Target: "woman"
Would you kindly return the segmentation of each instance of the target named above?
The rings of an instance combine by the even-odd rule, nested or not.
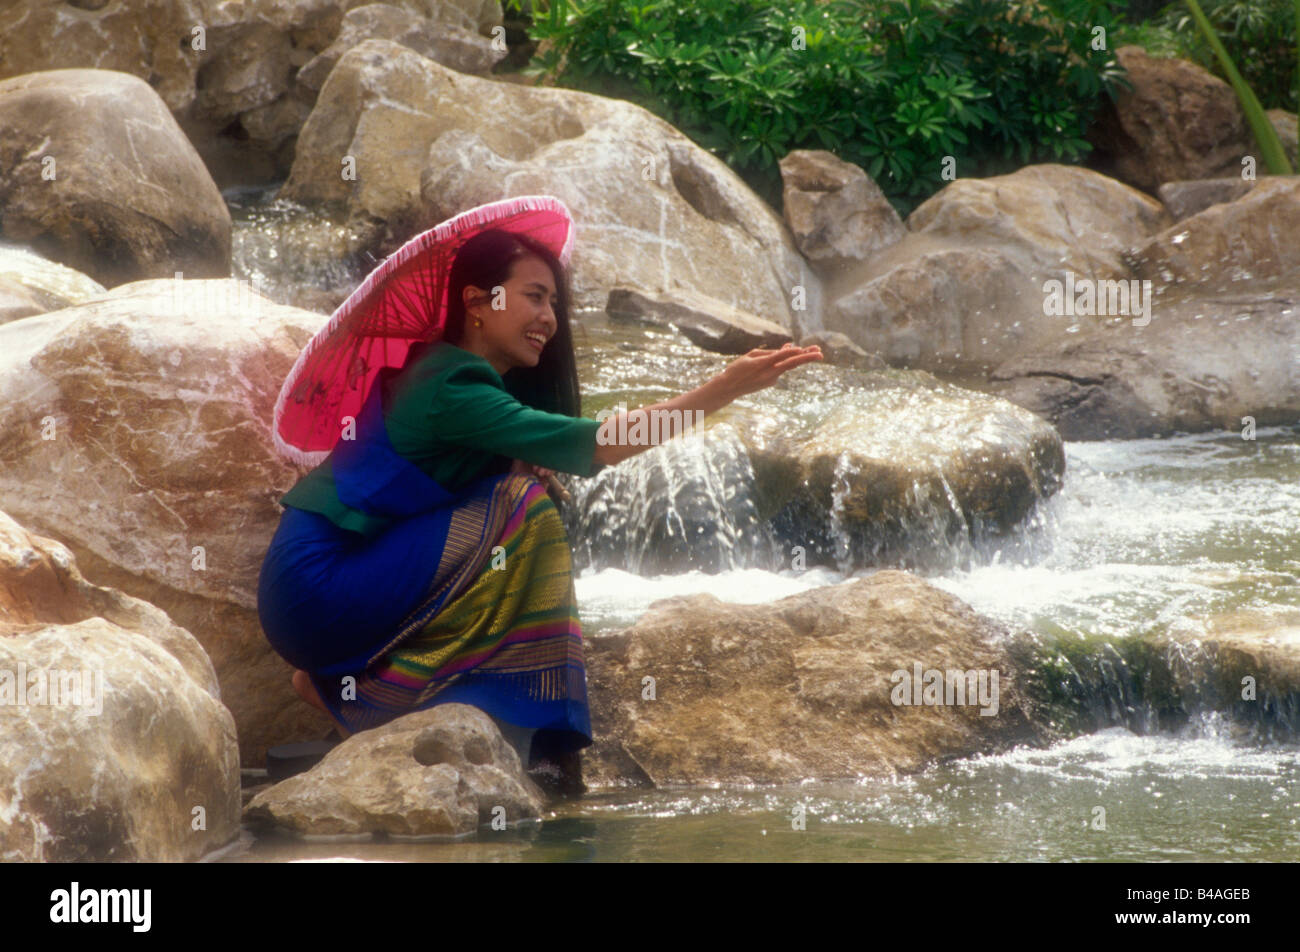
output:
[[[822,357],[815,347],[749,352],[695,391],[600,423],[581,416],[564,268],[548,246],[523,234],[490,227],[466,241],[456,254],[448,282],[447,312],[440,340],[413,347],[400,371],[380,373],[355,421],[355,439],[339,439],[329,457],[284,496],[285,513],[262,566],[258,609],[271,645],[296,668],[292,682],[302,698],[331,716],[343,736],[387,722],[404,713],[454,701],[474,705],[494,717],[526,766],[562,775],[561,790],[581,791],[576,752],[591,743],[584,662],[567,535],[543,482],[556,470],[586,476],[649,448],[616,443],[638,414],[660,410],[713,412],[740,396],[771,385],[785,370]]]

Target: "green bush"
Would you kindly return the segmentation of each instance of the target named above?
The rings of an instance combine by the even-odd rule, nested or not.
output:
[[[552,45],[528,70],[549,75],[557,84],[636,101],[722,157],[763,197],[780,208],[779,159],[794,148],[827,149],[865,169],[903,214],[944,185],[945,157],[953,157],[957,176],[995,175],[1037,161],[1077,162],[1091,150],[1083,135],[1097,107],[1121,79],[1111,43],[1094,50],[1097,27],[1109,37],[1117,24],[1112,0],[893,0],[886,2],[719,0],[588,0],[581,4],[560,0],[536,17],[529,35]],[[797,27],[802,27],[806,48],[794,49]]]

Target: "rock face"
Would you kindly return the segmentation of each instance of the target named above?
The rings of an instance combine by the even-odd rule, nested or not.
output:
[[[1300,276],[1300,177],[1267,177],[1239,199],[1214,205],[1154,236],[1132,251],[1136,275],[1159,284],[1191,284],[1220,289],[1249,282]]]
[[[764,605],[733,606],[706,594],[658,601],[634,626],[618,634],[594,639],[588,644],[589,692],[596,745],[584,752],[584,780],[591,786],[724,782],[776,783],[863,776],[887,776],[914,771],[936,758],[988,752],[1031,738],[1032,730],[1021,709],[1017,673],[1008,660],[1004,632],[957,599],[906,573],[888,571],[841,585],[817,589]],[[948,671],[983,672],[986,705],[963,693],[964,704],[926,704],[910,690],[919,664],[923,684],[931,671],[943,671],[940,692],[958,681]],[[996,705],[992,704],[994,671],[997,675]]]
[[[0,78],[55,69],[80,68],[121,71],[149,81],[170,110],[181,112],[193,103],[196,76],[203,60],[189,44],[192,28],[208,23],[207,12],[211,4],[205,0],[135,0],[131,3],[92,1],[49,3],[42,0],[14,0],[5,7],[6,29],[0,33]]]
[[[901,240],[907,232],[897,213],[876,184],[857,166],[841,160],[832,153],[819,150],[798,150],[788,153],[780,162],[783,187],[784,217],[801,252],[824,274],[866,260],[879,251]]]
[[[1067,272],[1100,280],[1130,277],[1123,253],[1169,223],[1161,204],[1112,179],[1084,169],[1050,164],[1026,167],[1012,174],[985,179],[957,179],[916,209],[907,220],[908,236],[859,267],[843,270],[827,288],[826,328],[844,333],[867,351],[880,353],[890,364],[944,373],[983,375],[1009,356],[1064,337],[1067,321],[1045,314],[1045,281],[1062,279]]]
[[[412,234],[483,202],[525,194],[552,194],[563,200],[579,223],[572,263],[576,307],[602,310],[610,287],[627,287],[670,297],[681,288],[771,320],[789,330],[820,313],[820,282],[805,263],[779,218],[723,163],[663,121],[629,103],[566,90],[527,87],[457,74],[401,45],[383,40],[367,40],[344,54],[324,84],[316,106],[301,135],[294,166],[280,197],[345,209],[353,221],[375,220],[384,226],[375,241],[385,251]],[[804,311],[794,310],[795,288],[802,288]]]
[[[1260,425],[1292,423],[1300,417],[1300,251],[1288,236],[1300,229],[1300,186],[1290,178],[1264,178],[1243,198],[1209,207],[1149,239],[1132,253],[1136,273],[1151,284],[1150,323],[1144,327],[1122,319],[1089,329],[1071,339],[1010,358],[991,374],[992,390],[1054,422],[1067,440],[1135,438],[1214,428],[1240,429],[1246,416]]]
[[[1170,292],[1158,298],[1149,328],[1120,327],[1079,337],[1060,347],[1008,360],[991,375],[991,390],[1053,422],[1066,440],[1129,439],[1221,428],[1240,430],[1247,415],[1260,426],[1291,423],[1300,416],[1300,324],[1300,286],[1293,277],[1289,282],[1261,282],[1221,292]]]
[[[105,293],[103,286],[81,273],[48,260],[23,248],[0,246],[0,324],[26,317],[81,303],[90,298]]]
[[[1139,46],[1121,46],[1115,54],[1125,69],[1133,90],[1120,92],[1114,104],[1106,103],[1089,136],[1096,149],[1092,162],[1099,170],[1152,193],[1164,182],[1241,175],[1243,157],[1258,151],[1242,109],[1230,85],[1194,63],[1185,60],[1152,58]]]
[[[538,818],[543,808],[543,794],[525,774],[516,753],[486,714],[471,706],[451,703],[404,716],[383,726],[356,734],[337,746],[317,766],[256,795],[244,813],[249,822],[274,824],[300,835],[355,835],[428,836],[469,834],[498,818],[508,823]]]
[[[88,578],[155,603],[196,636],[211,656],[227,704],[234,716],[245,764],[261,764],[267,745],[324,734],[328,721],[298,699],[289,682],[291,670],[267,645],[255,612],[259,567],[279,518],[278,500],[302,472],[274,454],[269,431],[274,400],[296,356],[326,317],[260,299],[237,281],[150,281],[125,286],[86,304],[0,326],[0,406],[9,425],[0,430],[0,506],[43,535],[54,537],[74,551]]]
[[[93,70],[57,70],[26,75],[0,82],[0,228],[5,239],[29,244],[41,253],[110,286],[147,277],[171,276],[179,270],[192,277],[218,277],[230,274],[231,222],[225,203],[199,157],[156,93],[143,81],[123,73]]]
[[[457,72],[486,76],[507,53],[505,49],[493,50],[490,39],[469,28],[467,15],[450,4],[435,6],[433,12],[444,15],[451,14],[448,19],[430,19],[406,9],[384,3],[373,3],[351,9],[344,17],[338,35],[334,42],[299,70],[295,78],[296,85],[311,91],[312,102],[330,72],[345,52],[367,39],[384,39],[398,43]]]
[[[0,860],[28,862],[191,861],[234,840],[239,830],[239,762],[233,717],[221,702],[214,670],[197,641],[154,606],[116,591],[86,583],[65,546],[29,533],[0,511],[0,804]]]
[[[485,73],[501,54],[490,50],[490,32],[503,22],[500,4],[476,0],[434,3],[427,0],[400,0],[387,4],[367,4],[367,0],[248,0],[242,3],[211,0],[135,0],[131,2],[9,0],[5,21],[17,25],[0,35],[0,78],[59,68],[100,68],[129,73],[152,85],[187,132],[221,185],[268,181],[283,177],[292,162],[294,139],[310,111],[320,84],[345,47],[332,46],[337,38],[383,36],[412,44],[455,69]],[[297,82],[301,67],[313,66],[305,82]]]

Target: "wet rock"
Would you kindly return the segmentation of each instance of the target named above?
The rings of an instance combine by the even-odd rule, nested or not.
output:
[[[1231,86],[1197,64],[1181,59],[1152,58],[1139,46],[1121,46],[1115,53],[1133,89],[1120,91],[1113,104],[1107,100],[1087,137],[1097,149],[1090,163],[1100,171],[1152,193],[1164,182],[1241,175],[1243,156],[1258,152],[1243,111]]]
[[[237,281],[220,281],[151,281],[126,285],[85,304],[0,326],[0,409],[8,423],[0,432],[0,506],[32,528],[69,546],[90,580],[120,589],[157,605],[197,637],[209,654],[238,729],[244,764],[260,766],[268,745],[324,734],[326,718],[300,701],[290,685],[290,668],[268,646],[255,610],[259,566],[281,515],[278,500],[304,472],[276,455],[269,430],[274,400],[297,355],[327,317],[268,302]]]
[[[760,495],[783,553],[800,551],[808,564],[832,565],[845,570],[879,566],[946,568],[970,558],[971,548],[1020,528],[1039,502],[1060,489],[1065,465],[1062,441],[1055,429],[1040,418],[1008,402],[952,387],[890,386],[880,384],[830,409],[805,439],[748,431]]]
[[[484,202],[525,194],[552,194],[564,201],[583,229],[575,245],[572,268],[576,307],[602,310],[610,287],[624,287],[672,298],[682,287],[792,329],[805,317],[820,313],[820,282],[802,258],[780,219],[723,163],[660,119],[629,103],[569,90],[522,86],[458,74],[392,41],[367,40],[344,54],[328,78],[302,134],[293,169],[280,197],[344,210],[353,221],[377,221],[375,250],[387,252],[415,233]],[[806,312],[794,311],[790,289],[803,286]],[[344,156],[355,161],[355,178],[342,176]]]
[[[988,752],[1031,738],[1033,731],[1020,708],[1018,677],[1004,645],[1010,634],[948,594],[907,573],[888,571],[841,585],[821,588],[762,605],[733,605],[706,594],[661,600],[629,630],[590,640],[587,651],[594,746],[584,751],[584,778],[591,787],[680,783],[786,783],[808,779],[890,776],[915,771],[938,758]],[[992,698],[993,672],[997,672],[997,707],[963,695],[964,705],[899,704],[903,682],[910,688],[917,664],[922,671],[984,672],[985,699]],[[653,700],[647,695],[647,678],[653,678]]]
[[[610,291],[605,309],[610,316],[618,319],[637,320],[673,326],[696,345],[712,352],[736,355],[758,348],[776,349],[791,341],[791,336],[782,326],[728,306],[721,302],[680,290],[668,297],[645,294],[633,289],[615,288]]]
[[[192,278],[229,275],[231,239],[230,215],[207,170],[157,94],[143,81],[122,73],[94,70],[57,70],[30,74],[0,82],[0,180],[7,184],[0,206],[4,239],[21,243],[108,286],[144,278],[170,276],[180,270]]]
[[[1300,177],[1271,177],[1262,180],[1243,197],[1211,206],[1152,237],[1132,251],[1135,275],[1158,284],[1185,283],[1221,289],[1300,274],[1300,184]]]
[[[27,862],[192,861],[238,837],[240,776],[234,720],[221,701],[214,669],[197,641],[152,604],[86,582],[65,546],[29,532],[0,511],[0,804],[0,859]]]
[[[942,383],[927,374],[911,371],[863,372],[822,362],[806,365],[784,376],[777,386],[746,396],[677,437],[587,479],[572,479],[573,504],[564,508],[579,565],[619,568],[644,574],[695,569],[711,572],[745,566],[787,569],[795,546],[807,563],[857,568],[887,566],[950,566],[968,561],[975,547],[1014,531],[1060,484],[1064,463],[1061,440],[1049,424],[1007,401]],[[652,404],[721,370],[723,361],[650,333],[640,342],[618,340],[623,328],[584,327],[581,368],[587,412]],[[660,364],[633,355],[646,351],[661,357]]]
[[[0,324],[79,303],[105,292],[104,287],[82,273],[48,260],[23,248],[0,246]]]
[[[523,771],[517,754],[486,714],[468,705],[450,703],[404,716],[381,727],[355,734],[330,751],[319,764],[256,795],[244,811],[248,822],[272,824],[300,835],[357,835],[428,836],[469,834],[498,817],[509,823],[540,817],[544,804],[542,793]]]
[[[1222,615],[1181,619],[1156,643],[1164,649],[1170,671],[1166,678],[1174,684],[1183,706],[1191,710],[1223,710],[1240,720],[1295,734],[1300,733],[1300,610],[1281,611],[1243,610]]]
[[[1124,252],[1169,223],[1161,204],[1114,180],[1082,168],[1048,164],[1025,167],[1009,175],[983,179],[957,179],[915,210],[907,221],[909,235],[859,267],[842,270],[827,288],[826,328],[844,333],[867,351],[879,352],[890,365],[963,375],[982,375],[1012,355],[1064,338],[1067,322],[1045,314],[1045,281],[1062,279],[1067,272],[1094,279],[1130,278]]]
[[[908,233],[897,213],[876,184],[862,169],[823,150],[794,150],[779,161],[783,184],[783,210],[785,219],[801,252],[824,274],[865,259],[900,240]]]

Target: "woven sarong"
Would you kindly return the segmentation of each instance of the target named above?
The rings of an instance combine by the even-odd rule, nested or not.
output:
[[[591,744],[583,652],[567,536],[557,510],[541,484],[530,476],[500,476],[490,494],[472,499],[453,510],[443,553],[427,594],[365,668],[349,674],[308,674],[334,717],[351,732],[380,725],[404,713],[454,701],[471,704],[504,721],[524,727],[573,732],[570,748]]]

